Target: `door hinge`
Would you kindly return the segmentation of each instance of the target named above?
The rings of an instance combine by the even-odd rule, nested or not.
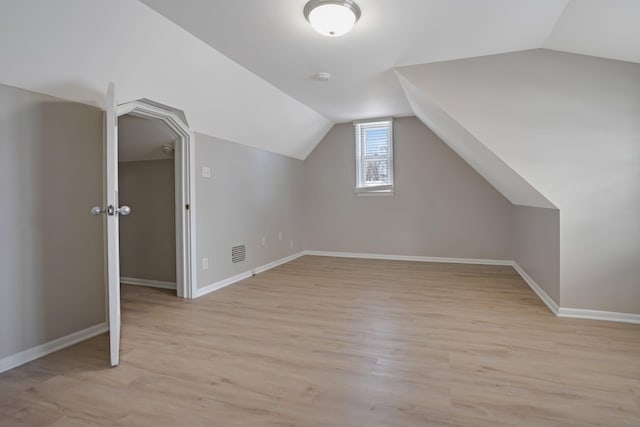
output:
[[[186,204],[185,207],[186,210],[189,210],[190,208],[190,204]]]

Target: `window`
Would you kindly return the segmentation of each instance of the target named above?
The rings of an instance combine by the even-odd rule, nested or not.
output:
[[[354,122],[355,130],[356,156],[356,193],[372,192],[381,193],[393,193],[393,133],[392,118],[366,121]]]

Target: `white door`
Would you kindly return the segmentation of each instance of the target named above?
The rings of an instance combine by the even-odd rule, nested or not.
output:
[[[114,84],[110,83],[107,90],[105,125],[105,132],[106,156],[105,160],[106,176],[106,188],[105,207],[95,207],[90,211],[95,215],[106,215],[107,231],[107,271],[110,338],[110,360],[112,366],[117,366],[119,362],[120,338],[121,321],[120,316],[120,283],[119,248],[119,215],[129,215],[130,209],[126,206],[119,207],[118,196],[118,163],[117,116],[115,100],[115,89]]]
[[[115,83],[109,83],[107,91],[106,114],[105,126],[106,130],[106,194],[107,216],[107,259],[108,295],[110,338],[110,358],[112,366],[117,366],[119,362],[120,336],[121,323],[120,312],[119,232],[118,197],[118,162],[117,117],[115,99]]]

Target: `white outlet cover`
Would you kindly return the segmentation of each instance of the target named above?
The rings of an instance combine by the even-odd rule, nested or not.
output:
[[[266,236],[263,236],[261,240],[262,247],[263,246],[267,245],[266,244]]]
[[[208,167],[202,167],[202,177],[205,178],[211,178],[211,169]]]
[[[278,240],[281,241],[282,239],[282,232],[279,232],[278,235]]]
[[[294,246],[294,241],[292,240],[290,240],[290,248],[293,248]]]
[[[209,266],[209,262],[208,258],[203,258],[202,261],[202,269],[204,270],[208,270]]]

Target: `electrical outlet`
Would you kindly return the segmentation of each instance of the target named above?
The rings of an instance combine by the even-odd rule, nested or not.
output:
[[[261,240],[261,244],[262,246],[266,246],[266,236],[263,236]]]
[[[290,248],[293,248],[294,246],[294,241],[292,240],[290,240]]]
[[[211,178],[211,169],[208,167],[202,167],[202,177],[205,178]]]
[[[202,269],[204,270],[208,270],[209,266],[209,262],[208,258],[203,258],[202,261]]]
[[[282,234],[281,230],[278,234],[278,240],[281,241],[282,241]]]

